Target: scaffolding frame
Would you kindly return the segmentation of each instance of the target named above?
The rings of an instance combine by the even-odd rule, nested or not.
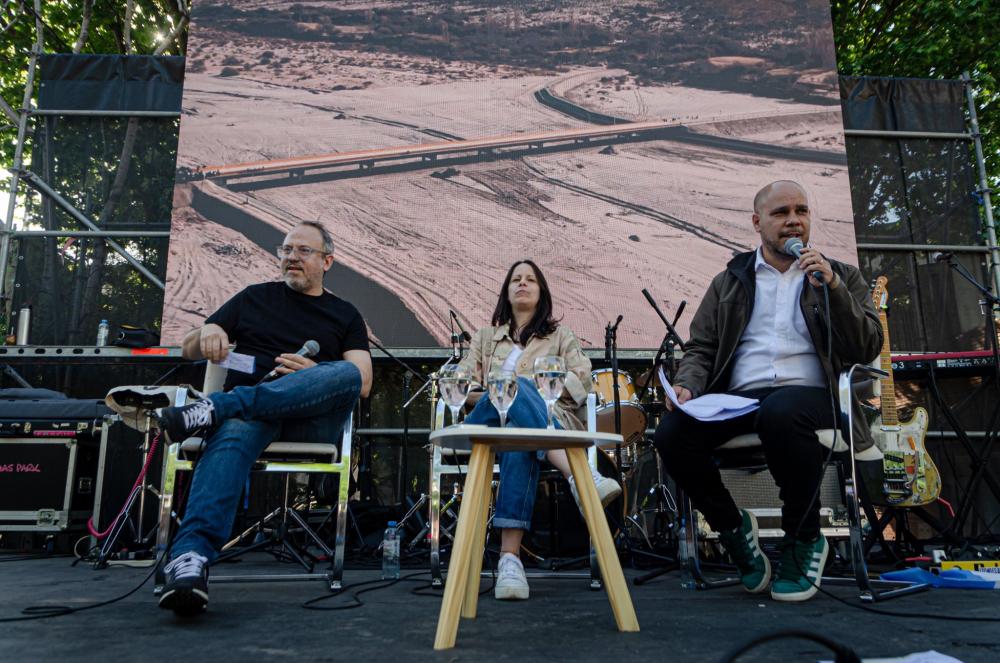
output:
[[[142,238],[169,237],[169,231],[144,230],[128,231],[102,229],[37,174],[24,168],[23,155],[28,122],[30,116],[135,117],[180,117],[180,111],[145,111],[38,109],[31,106],[38,60],[44,51],[44,25],[41,19],[41,0],[33,0],[36,38],[30,53],[27,76],[21,108],[16,111],[17,123],[14,158],[12,164],[8,205],[0,233],[0,307],[4,307],[5,319],[10,319],[12,300],[7,290],[12,242],[35,237],[72,237],[101,238],[133,268],[163,292],[166,285],[114,239],[136,236]],[[845,130],[845,136],[865,138],[968,140],[973,142],[978,174],[978,188],[975,192],[983,209],[986,245],[970,245],[857,243],[858,250],[924,253],[938,251],[985,253],[989,256],[987,270],[993,290],[1000,295],[1000,245],[998,245],[991,200],[975,104],[975,92],[970,74],[964,71],[961,78],[967,102],[969,131],[965,133],[947,132],[872,130]],[[15,230],[13,226],[20,187],[23,183],[46,197],[80,223],[87,230]],[[9,118],[12,111],[5,102],[2,109]],[[993,315],[1000,320],[1000,307],[994,307]]]
[[[15,144],[14,158],[10,167],[11,176],[8,204],[3,225],[0,229],[0,308],[13,305],[8,286],[12,242],[34,237],[101,238],[134,269],[160,290],[165,292],[165,283],[119,243],[114,238],[169,238],[169,231],[147,230],[128,231],[103,229],[57,191],[41,176],[25,168],[23,156],[29,119],[33,116],[82,117],[116,117],[173,118],[180,117],[180,111],[81,110],[77,109],[37,109],[32,102],[38,59],[44,52],[44,25],[41,19],[41,0],[33,0],[36,38],[29,55],[28,69],[21,108],[16,111],[18,129]],[[81,224],[87,230],[14,230],[14,221],[20,189],[22,182],[47,198]],[[5,309],[5,319],[10,319],[11,311]],[[10,110],[4,102],[4,112],[9,115]]]

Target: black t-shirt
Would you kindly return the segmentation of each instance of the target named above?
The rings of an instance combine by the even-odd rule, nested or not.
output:
[[[268,282],[249,286],[234,296],[206,320],[206,324],[213,323],[222,327],[236,346],[236,351],[256,357],[254,375],[232,370],[228,372],[225,388],[255,384],[275,367],[275,357],[284,353],[293,353],[299,350],[307,340],[316,340],[321,350],[312,359],[317,362],[342,360],[344,352],[352,350],[369,351],[366,325],[359,311],[350,303],[326,291],[320,296],[306,295],[293,290],[282,282]]]

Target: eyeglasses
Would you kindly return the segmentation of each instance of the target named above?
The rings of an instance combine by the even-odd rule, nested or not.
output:
[[[279,258],[287,258],[294,254],[305,259],[309,259],[312,255],[317,254],[325,256],[328,252],[307,246],[280,245],[276,247],[276,253]]]

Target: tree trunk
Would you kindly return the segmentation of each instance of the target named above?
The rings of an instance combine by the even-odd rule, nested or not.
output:
[[[89,30],[89,24],[91,19],[93,4],[93,0],[84,0],[82,10],[82,15],[80,31],[77,39],[73,46],[72,51],[75,54],[79,54],[87,41]]]
[[[98,227],[103,229],[114,214],[118,208],[127,178],[138,129],[139,118],[133,117],[128,120],[115,177],[97,222]],[[96,329],[96,313],[98,309],[101,287],[104,280],[105,265],[108,252],[107,241],[100,241],[95,244],[84,292],[83,303],[76,328],[86,331],[88,323],[93,322],[92,328]]]
[[[63,320],[61,303],[58,297],[58,238],[45,236],[42,240],[42,273],[37,302],[32,302],[42,308],[35,313],[36,343],[59,343],[63,340],[62,325]],[[42,125],[41,156],[41,175],[46,182],[51,182],[53,178],[52,130],[55,118],[45,118]],[[47,196],[41,196],[41,205],[43,227],[47,230],[57,229],[53,203]]]

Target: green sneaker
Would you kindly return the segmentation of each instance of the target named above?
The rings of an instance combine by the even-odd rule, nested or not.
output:
[[[760,548],[758,538],[758,526],[755,516],[746,510],[741,510],[742,520],[742,527],[720,533],[719,537],[720,541],[735,563],[740,573],[743,586],[751,593],[758,593],[764,590],[770,582],[771,576],[771,568],[769,560]]]
[[[785,539],[780,545],[781,555],[779,571],[771,589],[771,596],[774,600],[791,602],[804,601],[812,597],[819,589],[823,569],[829,553],[829,544],[821,533],[816,540],[809,542]]]

